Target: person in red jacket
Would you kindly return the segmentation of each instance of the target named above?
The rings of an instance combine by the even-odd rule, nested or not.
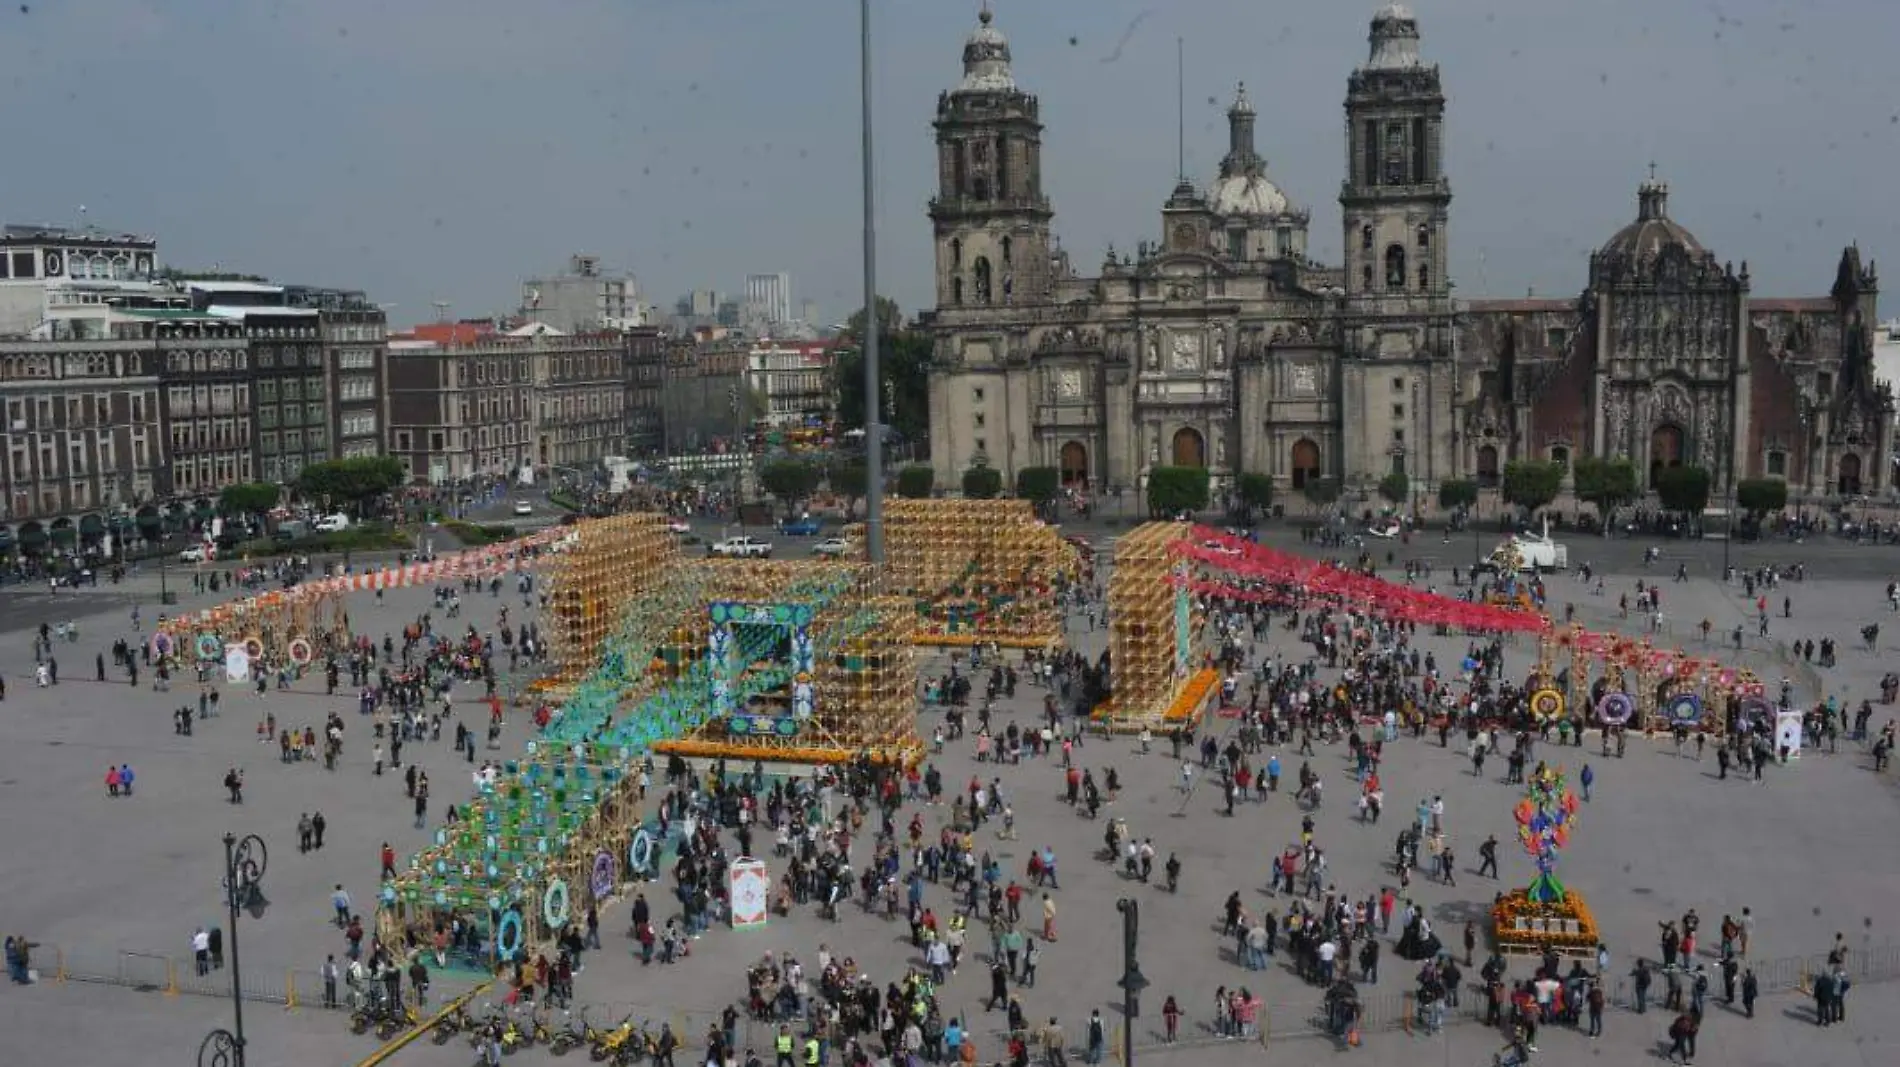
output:
[[[386,879],[395,878],[395,851],[388,842],[383,842],[380,852],[381,877]]]

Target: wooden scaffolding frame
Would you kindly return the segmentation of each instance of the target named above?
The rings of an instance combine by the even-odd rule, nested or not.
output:
[[[633,513],[580,522],[558,543],[547,572],[549,602],[544,630],[557,669],[534,684],[532,688],[558,696],[594,669],[609,635],[615,631],[626,605],[662,584],[680,559],[677,536],[669,530],[666,516],[655,513]]]
[[[707,716],[697,727],[654,746],[656,752],[692,757],[776,761],[806,764],[837,763],[861,756],[913,763],[923,751],[916,734],[916,671],[912,644],[917,617],[907,598],[879,595],[877,569],[860,562],[708,560],[688,565],[701,570],[701,606],[677,627],[657,655],[656,667],[676,685],[705,685],[705,673],[691,669],[703,662],[712,624],[708,609],[714,602],[802,606],[813,612],[808,626],[814,669],[810,678],[793,677],[793,685],[809,684],[815,697],[811,715],[798,719],[793,733],[753,729],[738,731],[728,716]],[[790,698],[776,683],[766,690],[747,691],[744,699],[777,708]],[[757,717],[785,722],[784,714]],[[742,717],[757,722],[750,710]]]
[[[892,594],[912,599],[917,617],[914,641],[927,646],[960,646],[995,643],[1006,647],[1051,648],[1063,641],[1062,618],[1053,592],[1080,574],[1080,554],[1051,526],[1038,519],[1030,501],[1017,499],[900,499],[887,502],[885,515],[886,587]],[[855,543],[863,544],[861,526],[846,532]]]
[[[1093,713],[1098,724],[1122,731],[1155,730],[1198,722],[1209,699],[1207,680],[1195,664],[1199,615],[1186,593],[1187,563],[1174,549],[1191,536],[1191,527],[1180,522],[1150,522],[1137,527],[1117,541],[1107,598],[1110,659],[1110,696]]]

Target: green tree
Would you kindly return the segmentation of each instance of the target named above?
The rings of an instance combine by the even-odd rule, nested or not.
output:
[[[1565,471],[1564,465],[1553,462],[1528,460],[1507,463],[1503,472],[1502,497],[1506,502],[1531,511],[1536,511],[1552,502],[1560,491]]]
[[[1001,471],[983,464],[978,464],[965,470],[962,477],[963,496],[970,499],[993,499],[1001,494],[1003,481]]]
[[[1240,507],[1244,521],[1251,522],[1255,511],[1263,512],[1272,505],[1273,485],[1270,475],[1249,472],[1240,474],[1236,479],[1235,498]]]
[[[1315,508],[1326,508],[1337,502],[1341,494],[1341,488],[1337,479],[1329,477],[1325,478],[1307,478],[1301,492],[1310,505]]]
[[[880,296],[878,300],[879,380],[884,393],[882,419],[911,443],[928,439],[928,372],[934,345],[929,334],[906,323],[895,302]],[[866,319],[863,308],[851,315],[840,337],[831,372],[839,421],[847,427],[865,427],[865,380],[862,341]]]
[[[1022,468],[1017,473],[1015,491],[1016,497],[1031,501],[1040,512],[1055,500],[1060,490],[1060,472],[1055,467],[1038,466]]]
[[[369,510],[372,502],[403,484],[406,473],[401,461],[393,457],[354,457],[325,461],[305,466],[298,476],[297,485],[301,494],[333,506],[347,506],[362,514]]]
[[[1464,479],[1448,479],[1440,483],[1437,497],[1439,506],[1448,511],[1466,509],[1475,506],[1478,498],[1478,487],[1475,481]]]
[[[235,484],[224,488],[219,495],[220,511],[229,516],[262,515],[276,506],[281,496],[280,487],[273,483],[255,482]]]
[[[759,483],[765,492],[783,504],[789,517],[795,514],[799,503],[808,498],[819,484],[821,473],[815,466],[798,460],[785,459],[766,463],[759,471]]]
[[[1681,466],[1662,469],[1655,474],[1653,487],[1663,508],[1667,511],[1690,515],[1699,515],[1708,505],[1712,477],[1706,469],[1696,466]]]
[[[1735,489],[1737,505],[1746,512],[1758,518],[1769,513],[1785,509],[1788,498],[1788,487],[1785,480],[1778,478],[1743,479],[1737,483]]]
[[[846,521],[851,521],[858,503],[868,492],[868,469],[863,462],[842,458],[829,464],[826,471],[826,480],[831,492],[846,499]]]
[[[1147,488],[1148,504],[1151,516],[1158,518],[1171,518],[1184,513],[1191,514],[1207,507],[1209,496],[1209,472],[1204,467],[1157,467],[1150,470]]]
[[[916,464],[903,467],[898,473],[896,491],[898,496],[910,499],[926,499],[931,496],[934,488],[934,469],[927,465]]]
[[[1394,504],[1401,504],[1407,500],[1410,489],[1409,480],[1406,473],[1395,471],[1382,478],[1378,485],[1378,493],[1386,500]]]
[[[1585,457],[1575,461],[1573,483],[1576,497],[1597,507],[1600,518],[1607,529],[1616,508],[1634,501],[1638,494],[1638,480],[1634,465],[1626,459],[1614,459],[1595,457]]]

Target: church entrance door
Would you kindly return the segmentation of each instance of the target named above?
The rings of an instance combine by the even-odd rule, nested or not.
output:
[[[1191,428],[1183,428],[1174,435],[1172,445],[1173,465],[1180,467],[1202,468],[1206,466],[1205,443],[1203,436],[1196,430]]]
[[[1860,457],[1852,452],[1840,456],[1837,467],[1838,472],[1837,487],[1838,493],[1844,496],[1855,496],[1861,493],[1861,475],[1862,465]]]
[[[1652,486],[1662,470],[1683,466],[1683,446],[1684,436],[1681,428],[1673,424],[1664,424],[1653,431],[1650,446],[1650,479]]]
[[[1059,466],[1062,485],[1066,487],[1086,488],[1088,483],[1088,455],[1086,447],[1079,442],[1071,441],[1062,446]]]
[[[1499,450],[1493,445],[1484,445],[1478,449],[1476,479],[1479,486],[1488,488],[1497,486],[1499,478]]]
[[[1291,484],[1294,489],[1302,490],[1311,482],[1317,481],[1321,476],[1320,450],[1316,444],[1308,439],[1302,438],[1291,447]]]

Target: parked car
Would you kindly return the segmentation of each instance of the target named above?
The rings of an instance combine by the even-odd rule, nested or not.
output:
[[[781,532],[788,536],[801,537],[809,537],[816,536],[822,531],[823,525],[820,520],[808,516],[800,519],[787,521],[781,528]]]
[[[327,533],[341,532],[349,528],[350,522],[348,516],[340,513],[320,517],[313,526],[318,532]]]
[[[716,556],[730,558],[770,558],[774,547],[769,543],[746,536],[737,536],[713,543],[709,548],[709,554]]]
[[[832,537],[816,543],[811,550],[814,555],[830,557],[841,557],[849,550],[849,543],[844,537]]]
[[[516,500],[513,506],[513,513],[517,516],[527,516],[532,515],[533,511],[532,507],[528,501],[524,500]]]
[[[179,554],[180,561],[188,563],[201,563],[206,561],[209,557],[206,547],[202,545],[192,545],[182,550]]]

